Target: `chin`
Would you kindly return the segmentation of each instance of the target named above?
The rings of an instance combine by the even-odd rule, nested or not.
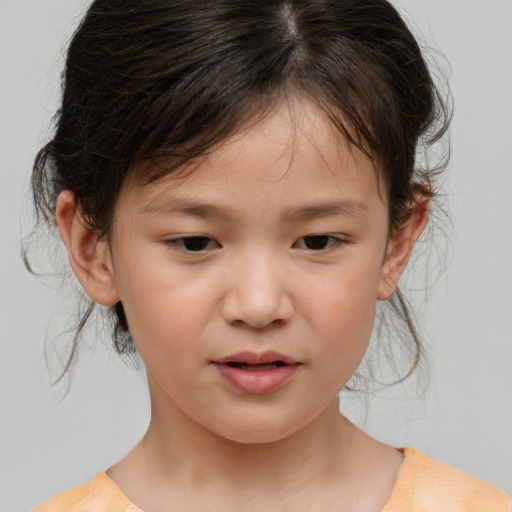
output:
[[[222,424],[212,425],[209,429],[219,436],[236,443],[245,444],[267,444],[280,441],[292,435],[301,428],[302,422],[297,418],[286,418],[282,417],[280,421],[276,421],[276,414],[269,414],[267,418],[263,414],[253,415],[248,414],[243,417],[231,418],[225,418]]]

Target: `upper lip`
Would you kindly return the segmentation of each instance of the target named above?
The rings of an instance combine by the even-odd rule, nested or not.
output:
[[[297,364],[297,361],[283,354],[273,351],[267,351],[262,353],[246,352],[241,352],[217,359],[211,362],[218,364],[226,364],[232,362],[251,364],[265,364],[280,361],[286,364]]]

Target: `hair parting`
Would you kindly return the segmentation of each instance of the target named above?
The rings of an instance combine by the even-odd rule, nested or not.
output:
[[[451,119],[451,105],[437,87],[417,41],[394,7],[386,0],[124,0],[94,0],[70,42],[62,82],[62,103],[55,117],[55,133],[35,158],[31,184],[37,222],[55,230],[56,199],[62,190],[71,190],[81,212],[97,236],[108,238],[117,199],[127,178],[149,183],[190,170],[190,162],[208,153],[238,130],[269,115],[280,101],[300,95],[323,110],[342,136],[374,159],[388,195],[390,230],[399,229],[420,196],[436,197],[438,178],[446,166],[449,155],[436,166],[422,165],[419,156],[443,139]],[[420,362],[423,353],[421,339],[404,295],[398,289],[388,304],[406,329],[413,348],[410,368],[398,378],[398,383],[410,376]],[[135,352],[123,306],[120,301],[108,311],[113,323],[112,336],[116,350],[123,355]],[[58,381],[67,373],[78,350],[80,337],[95,308],[91,303],[77,323],[70,356]]]

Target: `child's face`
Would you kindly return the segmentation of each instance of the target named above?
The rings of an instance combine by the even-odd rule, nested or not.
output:
[[[117,204],[110,242],[112,285],[123,304],[134,341],[147,368],[155,412],[240,442],[266,442],[280,439],[323,415],[358,366],[366,349],[373,326],[376,301],[391,294],[388,256],[388,209],[372,161],[361,152],[342,143],[320,111],[307,102],[296,102],[280,111],[227,141],[201,161],[201,165],[184,179],[170,178],[149,186],[126,185]],[[253,362],[263,353],[263,362],[279,360],[289,363],[279,368],[232,368],[226,361]]]

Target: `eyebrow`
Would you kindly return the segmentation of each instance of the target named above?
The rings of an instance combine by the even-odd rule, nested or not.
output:
[[[284,210],[283,217],[284,220],[311,220],[326,217],[339,215],[348,216],[354,216],[367,210],[367,206],[363,203],[353,200],[345,200],[337,202],[328,202],[297,207],[291,207]]]
[[[189,216],[205,219],[209,219],[216,218],[229,221],[235,220],[237,216],[234,210],[223,206],[219,206],[209,203],[196,202],[185,200],[174,201],[170,200],[153,202],[143,209],[143,213],[165,213]],[[355,216],[368,210],[368,206],[361,202],[353,200],[341,200],[343,201],[317,203],[295,207],[289,207],[284,210],[281,217],[285,221],[302,221],[340,215],[345,216]]]
[[[143,209],[143,214],[150,213],[165,213],[192,216],[204,219],[213,218],[219,218],[227,220],[233,220],[236,214],[226,207],[221,207],[208,203],[196,202],[185,200],[169,200],[152,202]]]

